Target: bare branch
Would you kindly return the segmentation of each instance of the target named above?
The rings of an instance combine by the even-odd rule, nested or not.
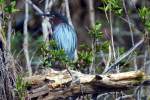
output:
[[[26,2],[28,2],[31,6],[32,4],[32,6],[39,14],[43,14],[43,11],[34,4],[33,4],[31,0],[27,0]]]
[[[42,25],[43,37],[44,41],[47,42],[48,42],[48,36],[51,32],[52,35],[52,30],[51,25],[49,21],[49,18],[45,16],[46,17],[43,17]],[[52,0],[48,1],[50,0],[46,0],[45,3],[45,9],[44,10],[46,14],[49,14],[49,10],[51,9],[53,2]]]
[[[127,10],[125,3],[125,1],[123,0],[123,5],[127,19],[130,30],[131,39],[132,43],[132,45],[133,47],[135,43],[134,42],[134,36],[133,38],[134,35],[131,27],[131,23]],[[136,55],[134,55],[134,67],[136,71],[137,69],[137,64],[136,61],[137,63],[136,59]]]
[[[9,15],[8,24],[7,39],[7,45],[6,43],[8,51],[12,50],[11,49],[11,40],[12,28],[12,24],[11,15]]]
[[[109,71],[120,63],[120,61],[121,61],[127,57],[129,55],[140,45],[144,42],[144,38],[142,39],[138,42],[138,43],[134,45],[135,46],[130,49],[130,50],[123,54],[117,59],[115,61],[109,68],[108,70],[103,73],[105,73],[109,72]]]
[[[29,12],[28,14],[29,11],[28,0],[26,0],[25,5],[25,14],[24,27],[24,41],[23,45],[24,53],[26,61],[26,66],[29,73],[29,76],[33,75],[32,74],[32,70],[29,56],[28,45],[28,27],[27,29],[28,25],[29,14],[28,16]]]
[[[74,26],[73,26],[70,14],[69,5],[69,1],[67,0],[65,0],[66,12],[66,13],[68,20],[69,24],[74,28]]]
[[[111,46],[109,44],[109,53],[107,61],[105,68],[103,72],[105,72],[109,69],[110,61],[111,63],[112,53]]]
[[[95,17],[94,4],[93,6],[94,1],[92,0],[88,0],[89,10],[89,14],[91,27],[95,25]]]

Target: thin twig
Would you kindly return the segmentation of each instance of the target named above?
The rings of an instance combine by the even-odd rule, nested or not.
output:
[[[120,63],[120,61],[121,61],[127,57],[129,55],[140,45],[144,42],[144,38],[142,39],[138,42],[138,43],[133,46],[135,47],[133,47],[125,53],[123,54],[117,59],[116,60],[109,68],[108,70],[103,73],[105,73],[109,72],[109,71]]]
[[[134,96],[132,95],[124,95],[126,96],[122,96],[115,99],[118,100],[128,100],[132,98],[134,98]]]
[[[114,59],[116,59],[116,54],[114,45],[113,32],[112,21],[112,17],[111,8],[109,11],[109,20],[111,32],[110,31],[111,35],[111,42],[112,48]]]
[[[109,44],[109,53],[108,57],[105,68],[103,72],[103,73],[107,71],[109,69],[110,61],[111,63],[112,53],[111,46]]]
[[[113,35],[113,26],[112,25],[113,23],[112,23],[112,12],[111,9],[109,10],[110,36],[111,36],[112,55],[113,54],[113,58],[114,58],[114,60],[116,60],[116,51],[115,52],[114,37],[113,36],[115,36]],[[116,69],[118,73],[119,70],[117,70],[117,69],[119,69],[119,66],[116,66]],[[118,67],[118,68],[117,68]]]
[[[92,58],[92,62],[90,66],[89,71],[90,74],[94,74],[95,72],[94,61],[95,63],[95,50],[94,46],[95,44],[94,39],[92,39],[92,43],[91,47],[92,49],[92,53],[93,57]]]
[[[95,15],[93,3],[93,0],[88,0],[89,10],[89,15],[90,23],[90,27],[93,27],[95,24]],[[93,41],[92,39],[92,51],[93,55],[92,62],[90,66],[90,69],[89,70],[91,74],[94,74],[95,73],[95,69],[94,65],[95,61],[95,49],[94,51],[95,47],[94,49],[95,43],[94,39]]]
[[[132,46],[134,46],[134,42],[133,31],[132,31],[130,19],[128,15],[127,9],[125,3],[125,1],[123,0],[123,5],[127,19],[130,31],[131,35]],[[136,56],[137,55],[134,55],[134,67],[136,71],[137,69]]]
[[[38,7],[34,4],[33,4],[34,3],[30,0],[25,1],[27,2],[31,5],[33,5],[32,6],[39,14],[43,14],[43,11]]]

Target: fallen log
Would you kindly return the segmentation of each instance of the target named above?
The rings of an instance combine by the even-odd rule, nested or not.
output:
[[[47,100],[64,99],[71,96],[89,94],[100,93],[120,91],[123,90],[131,89],[131,88],[141,84],[145,81],[146,77],[143,71],[133,71],[121,73],[112,74],[100,75],[95,75],[83,74],[79,72],[73,71],[71,71],[71,72],[75,78],[71,77],[67,70],[63,70],[65,71],[57,72],[51,72],[51,71],[44,75],[35,75],[31,77],[27,77],[23,79],[28,83],[30,87],[27,92],[28,96],[28,98],[32,99],[38,98],[36,99],[42,98],[42,100]]]

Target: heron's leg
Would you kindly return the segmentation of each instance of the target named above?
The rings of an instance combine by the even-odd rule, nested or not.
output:
[[[73,81],[73,75],[69,68],[67,64],[65,65],[66,69],[70,75]]]
[[[72,72],[69,68],[69,66],[68,68],[66,64],[66,69],[70,75],[72,79],[71,85],[75,84],[79,84],[80,82],[80,80],[77,74],[76,76],[76,73]]]

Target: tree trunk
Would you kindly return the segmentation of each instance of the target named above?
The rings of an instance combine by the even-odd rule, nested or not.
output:
[[[13,61],[11,57],[8,52],[4,51],[3,53],[0,49],[0,100],[16,100],[15,98],[15,94],[14,90],[15,86],[15,76],[16,78],[14,67]]]

